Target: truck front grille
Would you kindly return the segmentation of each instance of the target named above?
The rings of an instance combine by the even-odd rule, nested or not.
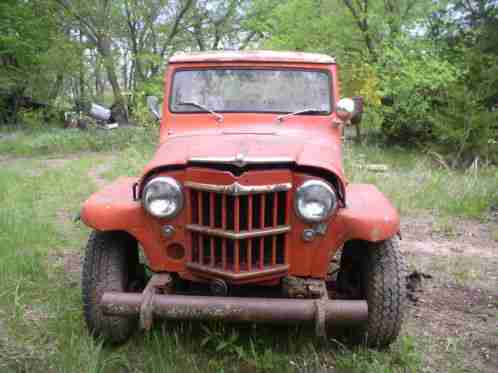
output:
[[[190,262],[196,267],[211,268],[215,270],[237,273],[256,271],[261,271],[285,265],[287,261],[287,233],[290,229],[288,222],[288,195],[291,184],[281,184],[261,186],[244,186],[236,183],[226,186],[195,183],[185,183],[188,188],[190,211],[190,222],[187,226],[191,236]]]

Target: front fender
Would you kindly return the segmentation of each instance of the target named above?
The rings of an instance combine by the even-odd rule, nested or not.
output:
[[[81,211],[81,220],[88,226],[99,231],[128,230],[135,225],[139,225],[144,213],[139,202],[133,200],[133,193],[132,191],[133,185],[137,180],[137,178],[120,178],[115,181],[94,194],[84,202]]]
[[[345,241],[354,240],[362,240],[374,242],[382,241],[392,237],[398,233],[400,229],[400,219],[397,211],[390,202],[374,185],[366,184],[349,184],[346,190],[346,208],[340,210],[337,217],[344,228],[345,233],[344,238]]]
[[[139,179],[135,178],[120,178],[96,193],[84,202],[80,215],[82,221],[88,226],[96,230],[103,231],[124,231],[135,237],[142,247],[151,269],[155,271],[174,270],[178,271],[183,269],[183,263],[179,261],[172,261],[167,257],[164,249],[168,243],[161,233],[161,224],[146,213],[142,207],[140,201],[133,201],[133,184]]]

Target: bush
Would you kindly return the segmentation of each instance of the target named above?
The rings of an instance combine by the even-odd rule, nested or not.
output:
[[[389,140],[408,143],[423,143],[434,138],[433,130],[435,125],[434,108],[443,101],[450,86],[459,80],[461,72],[457,67],[444,59],[436,48],[429,42],[404,38],[400,38],[384,45],[378,61],[375,65],[379,79],[379,95],[384,98],[384,104],[380,109],[383,116],[382,131]]]
[[[481,163],[498,163],[498,112],[493,112],[489,106],[489,97],[496,95],[495,88],[498,84],[498,68],[494,59],[487,57],[474,48],[466,50],[461,67],[466,73],[459,82],[450,86],[443,104],[435,108],[434,132],[436,136],[436,146],[446,153],[451,153],[451,162],[452,166],[462,165],[467,166],[476,161],[481,160]]]
[[[151,128],[158,126],[158,122],[156,118],[152,115],[147,105],[146,99],[148,95],[143,91],[142,91],[135,94],[134,100],[134,104],[131,117],[133,122],[140,126]]]

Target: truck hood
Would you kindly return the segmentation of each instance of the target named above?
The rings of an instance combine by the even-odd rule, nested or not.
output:
[[[313,136],[300,131],[293,134],[281,135],[259,133],[201,134],[180,135],[168,138],[165,142],[160,145],[153,158],[144,169],[143,178],[145,178],[157,169],[175,165],[179,166],[201,162],[218,163],[227,163],[242,167],[251,164],[280,163],[290,163],[300,166],[310,166],[334,173],[346,185],[343,173],[341,145],[338,136],[331,134],[325,137]]]

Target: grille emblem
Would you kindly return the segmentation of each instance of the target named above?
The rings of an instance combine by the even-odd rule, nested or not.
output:
[[[243,153],[239,153],[235,156],[234,163],[235,165],[239,167],[243,167],[247,164],[246,163],[244,159],[245,157]]]

